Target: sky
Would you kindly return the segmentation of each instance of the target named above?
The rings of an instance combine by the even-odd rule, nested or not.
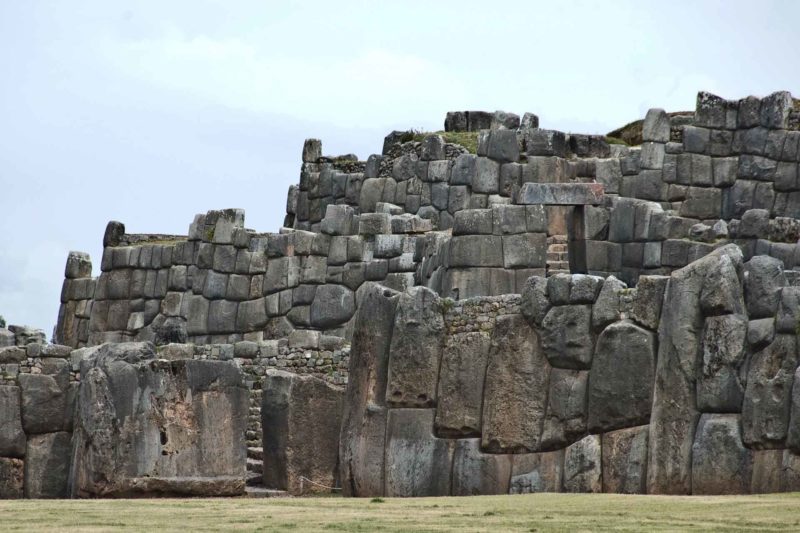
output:
[[[447,110],[474,109],[537,113],[541,127],[586,133],[604,133],[643,116],[650,107],[692,111],[697,91],[706,90],[730,99],[787,89],[800,96],[800,30],[800,1],[480,1],[276,1],[126,0],[24,1],[0,0],[0,313],[10,323],[38,326],[50,334],[56,321],[65,262],[69,250],[90,252],[98,276],[104,228],[110,219],[124,222],[129,233],[186,234],[195,213],[236,206],[246,210],[246,226],[261,231],[277,231],[283,220],[287,187],[298,181],[303,139],[322,138],[324,154],[356,153],[362,159],[381,150],[384,135],[394,129],[440,130]]]

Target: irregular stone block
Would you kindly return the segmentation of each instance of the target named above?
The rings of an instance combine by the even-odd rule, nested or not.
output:
[[[450,240],[449,263],[450,267],[503,267],[503,257],[497,253],[502,247],[502,237],[493,235],[461,235],[454,237]]]
[[[386,427],[386,414],[385,404],[391,335],[395,319],[395,310],[400,295],[396,292],[371,281],[361,286],[357,294],[358,306],[354,318],[347,389],[344,403],[339,450],[340,465],[343,493],[349,496],[379,496],[384,494],[384,462]]]
[[[655,366],[655,339],[654,334],[627,321],[619,321],[605,328],[598,338],[589,378],[588,391],[588,431],[593,432],[603,432],[641,424],[649,421],[652,402],[652,388]]]
[[[668,114],[662,109],[653,108],[648,110],[643,123],[642,138],[645,141],[650,141],[664,143],[670,141],[670,120]]]
[[[359,218],[359,226],[358,230],[360,235],[374,235],[391,233],[391,216],[386,213],[368,213],[362,213]]]
[[[398,302],[390,349],[389,373],[386,403],[393,406],[410,407],[427,407],[435,405],[441,355],[444,342],[444,320],[442,314],[442,304],[437,294],[426,287],[413,287],[402,294]]]
[[[564,449],[556,451],[530,454],[519,454],[514,456],[509,493],[514,494],[520,494],[542,492],[560,492],[562,487],[564,456]]]
[[[541,349],[537,332],[532,329],[521,315],[504,315],[497,318],[489,353],[483,402],[482,433],[482,448],[492,453],[536,451],[539,446],[546,406],[549,377],[549,366]]]
[[[443,352],[439,374],[436,417],[436,433],[447,437],[470,436],[480,435],[481,413],[483,401],[483,388],[491,339],[486,332],[466,332],[452,335],[447,338]]]
[[[695,386],[698,353],[701,353],[701,338],[704,321],[700,307],[700,295],[704,285],[717,274],[721,256],[728,256],[736,268],[741,268],[742,254],[738,246],[731,244],[720,248],[699,260],[673,272],[665,293],[659,328],[659,350],[657,360],[651,416],[650,421],[647,492],[655,494],[689,494],[691,490],[691,466],[692,450],[699,413],[696,407]]]
[[[495,161],[504,162],[516,162],[519,158],[519,147],[516,132],[508,129],[498,129],[489,131],[487,142],[487,156]]]
[[[432,409],[390,409],[387,421],[385,470],[386,474],[386,495],[397,497],[441,496],[451,494],[451,483],[454,442],[448,439],[435,438],[432,433],[434,412]]]
[[[589,369],[591,365],[593,346],[593,336],[591,330],[591,319],[592,305],[564,305],[554,307],[549,310],[542,323],[541,341],[543,352],[552,366],[559,368],[574,369]]]
[[[312,326],[325,329],[337,326],[349,320],[353,315],[355,311],[355,299],[352,291],[346,287],[340,285],[326,284],[318,287],[310,309],[310,318]]]
[[[174,494],[217,496],[243,494],[245,485],[245,433],[250,396],[241,371],[232,361],[181,360],[177,361],[156,361],[153,346],[148,343],[105,344],[90,358],[81,362],[81,383],[75,427],[73,464],[70,478],[71,496],[86,497]]]
[[[429,135],[424,138],[421,144],[420,158],[424,161],[439,160],[443,160],[445,157],[445,142],[443,136],[434,134],[435,135]]]
[[[0,457],[0,499],[20,499],[24,497],[24,461],[19,459]]]
[[[68,478],[70,470],[72,446],[72,434],[67,432],[56,432],[30,436],[27,443],[24,466],[25,488],[24,492],[26,498],[66,498],[68,494]]]
[[[635,494],[646,494],[646,476],[649,426],[638,426],[603,434],[601,439],[602,445],[602,460],[603,492],[610,493]]]
[[[477,166],[477,156],[473,154],[461,154],[454,160],[451,172],[450,185],[469,185],[471,186],[476,178]]]
[[[493,215],[494,209],[467,209],[455,213],[453,231],[453,235],[463,235],[492,234],[493,230]]]
[[[261,409],[263,434],[263,478],[265,486],[287,491],[294,495],[318,492],[330,492],[326,487],[334,487],[338,480],[338,448],[344,390],[313,376],[295,374],[269,368],[264,379]]]
[[[554,368],[550,374],[549,390],[541,443],[542,449],[550,449],[564,447],[586,432],[586,391],[589,372]]]
[[[601,203],[604,195],[603,185],[596,183],[524,183],[520,191],[518,200],[518,204],[540,205],[596,205]]]
[[[527,319],[540,327],[550,307],[547,291],[547,279],[543,277],[531,277],[526,280],[525,286],[522,292],[520,307],[523,315]]]
[[[499,190],[499,164],[496,162],[484,157],[477,157],[476,170],[472,183],[472,191],[480,193],[497,193]]]
[[[16,386],[6,385],[0,387],[0,456],[7,457],[24,457],[26,446],[26,436],[22,424],[21,401],[21,395],[20,388]],[[68,413],[62,413],[64,416]]]
[[[739,416],[735,414],[703,414],[700,419],[694,444],[692,448],[692,494],[698,495],[707,494],[745,494],[749,492],[752,467],[751,452],[744,445],[741,438]]]
[[[791,392],[795,369],[798,363],[795,335],[778,334],[769,346],[752,355],[747,376],[747,381],[742,408],[742,420],[743,440],[750,447],[758,449],[766,449],[783,447],[787,436],[791,403]]]
[[[782,480],[783,476],[782,467],[784,452],[788,452],[788,450],[751,450],[752,460],[752,474],[749,492],[753,494],[772,493],[776,493],[782,491]]]
[[[546,263],[546,255],[547,245],[545,233],[525,233],[514,235],[502,235],[503,264],[503,268],[543,268]]]
[[[600,435],[589,435],[566,448],[564,457],[563,478],[563,491],[568,492],[583,493],[602,492],[602,471],[601,440]]]
[[[770,317],[774,316],[777,311],[781,288],[787,284],[783,272],[783,265],[780,260],[766,256],[755,256],[744,265],[744,292],[748,315],[752,319]]]
[[[26,434],[35,434],[55,432],[64,430],[67,425],[67,419],[72,417],[72,413],[68,409],[68,385],[69,377],[68,370],[65,366],[56,376],[37,374],[20,374],[19,380],[22,397],[22,421]]]
[[[529,129],[524,132],[524,142],[527,154],[534,156],[554,156],[565,157],[566,153],[566,135],[562,132],[553,130],[537,129]]]
[[[745,360],[745,343],[747,331],[747,321],[745,316],[734,314],[706,317],[702,340],[702,364],[697,383],[697,406],[702,412],[733,413],[740,412],[744,395],[743,364]]]
[[[456,441],[453,459],[452,486],[452,496],[458,496],[508,494],[512,467],[512,456],[505,454],[485,454],[480,451],[480,439],[474,439],[460,439]]]

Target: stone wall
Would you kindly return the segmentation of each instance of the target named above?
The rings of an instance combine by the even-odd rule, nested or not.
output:
[[[800,479],[793,475],[800,457],[794,433],[800,434],[795,376],[798,365],[799,288],[788,284],[780,260],[759,255],[745,262],[740,248],[729,244],[667,276],[642,276],[633,290],[614,277],[603,278],[580,274],[530,278],[522,294],[452,302],[422,287],[399,293],[377,285],[365,286],[356,320],[340,447],[341,476],[345,493],[356,496],[405,496],[491,494],[545,491],[704,494],[767,492],[800,489]]]

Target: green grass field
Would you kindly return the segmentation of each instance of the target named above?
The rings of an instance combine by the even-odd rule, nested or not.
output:
[[[754,496],[714,497],[685,497],[549,494],[448,498],[378,499],[312,498],[236,499],[64,500],[24,500],[0,502],[0,528],[4,531],[104,531],[124,529],[136,531],[213,531],[223,529],[246,531],[484,531],[489,532],[512,531],[785,531],[800,530],[800,493]]]

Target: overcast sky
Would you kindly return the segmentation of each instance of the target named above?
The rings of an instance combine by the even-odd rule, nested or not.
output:
[[[302,142],[308,137],[322,138],[324,154],[355,153],[362,158],[381,150],[383,136],[393,129],[441,129],[446,110],[475,109],[538,113],[542,127],[601,134],[643,116],[649,107],[691,111],[698,89],[733,98],[785,89],[800,95],[800,2],[683,1],[514,2],[376,1],[71,1],[0,0],[0,313],[11,323],[35,325],[50,334],[56,320],[65,260],[69,249],[90,252],[98,274],[104,227],[112,219],[124,222],[129,232],[186,234],[193,215],[214,208],[246,208],[246,225],[260,231],[277,231],[284,217],[286,188],[298,180]]]

